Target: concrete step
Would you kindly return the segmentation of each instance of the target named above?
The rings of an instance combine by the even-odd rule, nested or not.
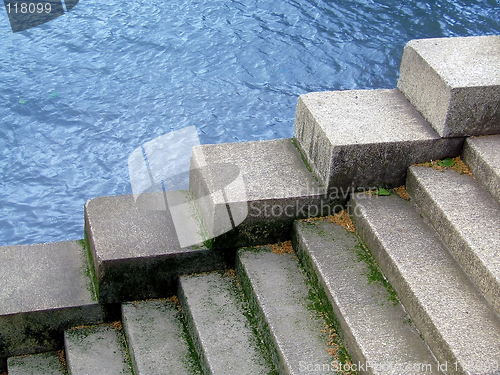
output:
[[[130,360],[127,352],[125,339],[121,327],[114,325],[104,324],[104,325],[84,327],[71,329],[65,332],[65,347],[68,367],[70,375],[88,375],[133,374],[131,369]]]
[[[63,343],[63,334],[64,330],[77,325],[99,323],[103,318],[103,309],[97,302],[94,281],[92,275],[92,267],[84,246],[81,242],[72,241],[46,244],[7,246],[0,248],[0,273],[2,277],[2,286],[0,290],[0,358],[60,349]]]
[[[492,135],[494,136],[476,137],[467,138],[462,153],[462,157],[464,161],[469,167],[477,181],[500,203],[500,135]]]
[[[176,294],[177,278],[179,274],[209,271],[226,267],[226,255],[225,251],[214,251],[203,245],[195,246],[181,247],[175,225],[165,195],[161,193],[141,194],[137,200],[131,195],[94,198],[85,204],[85,224],[99,284],[99,302],[104,303],[113,303],[152,298],[160,298]]]
[[[298,261],[292,254],[280,255],[261,248],[256,250],[242,249],[238,251],[237,264],[237,273],[253,312],[258,322],[259,330],[268,348],[270,348],[274,363],[280,374],[290,374],[311,373],[326,374],[336,371],[332,364],[335,358],[328,353],[329,329],[323,319],[310,308],[313,303],[309,298],[311,291],[307,283],[307,278],[299,266]]]
[[[351,189],[381,187],[395,187],[403,185],[407,168],[414,163],[460,155],[463,143],[463,138],[443,139],[431,128],[403,95],[396,89],[382,89],[380,90],[357,90],[309,93],[299,97],[296,113],[295,126],[295,138],[297,143],[314,172],[323,184],[331,189],[344,191]]]
[[[219,273],[206,274],[181,277],[179,285],[179,297],[187,322],[188,328],[201,361],[201,365],[205,374],[268,374],[272,372],[273,368],[269,353],[255,333],[255,329],[248,319],[248,312],[243,299],[243,294],[232,275],[223,276]]]
[[[295,225],[295,248],[314,284],[318,285],[326,297],[325,303],[329,304],[338,320],[343,339],[354,363],[360,364],[360,372],[371,374],[439,374],[437,362],[426,344],[411,322],[411,319],[398,301],[396,296],[390,285],[384,284],[381,274],[369,251],[365,249],[357,236],[341,227],[325,220],[311,222],[297,221]]]
[[[279,140],[209,145],[202,145],[193,148],[191,163],[190,188],[200,208],[204,222],[210,237],[215,237],[213,244],[217,248],[237,247],[278,242],[290,239],[294,219],[303,217],[327,215],[331,213],[334,205],[342,200],[327,196],[325,187],[320,184],[308,169],[292,139]]]
[[[395,196],[378,197],[365,194],[356,194],[349,203],[350,214],[355,221],[356,228],[366,245],[370,248],[382,271],[392,285],[416,326],[440,363],[441,369],[448,373],[471,374],[493,374],[500,361],[500,321],[497,315],[451,254],[433,228],[419,215],[410,202]]]
[[[11,375],[68,375],[66,364],[63,350],[58,352],[49,352],[17,357],[12,357],[8,359],[8,374]]]
[[[431,168],[412,166],[409,170],[407,182],[407,191],[417,204],[423,214],[431,223],[463,268],[477,285],[491,305],[500,313],[500,237],[500,205],[471,177],[467,175],[461,175],[452,169],[441,172]]]
[[[412,40],[405,46],[400,67],[400,73],[397,86],[441,137],[454,137],[475,135],[500,134],[500,70],[497,65],[500,58],[500,36],[490,36],[442,38]]]
[[[150,300],[152,301],[130,302],[122,304],[122,321],[128,344],[132,364],[135,375],[166,375],[201,374],[197,357],[190,349],[178,306],[170,300]]]

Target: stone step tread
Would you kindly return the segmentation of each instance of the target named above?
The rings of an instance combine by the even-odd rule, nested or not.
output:
[[[407,188],[408,192],[434,227],[464,269],[483,292],[488,300],[496,310],[500,313],[500,246],[500,205],[471,177],[467,175],[461,175],[452,169],[441,172],[431,168],[412,166],[409,170],[407,181]]]
[[[382,271],[392,285],[415,324],[440,363],[448,365],[448,369],[457,367],[459,373],[489,374],[485,366],[500,362],[500,322],[499,318],[444,245],[440,237],[413,208],[411,203],[396,196],[380,197],[370,196],[366,194],[355,194],[350,202],[349,208],[358,232],[367,246],[371,249]]]
[[[281,139],[277,140],[201,145],[193,148],[191,163],[190,188],[197,200],[203,220],[211,237],[215,237],[216,247],[233,248],[277,242],[285,239],[290,236],[294,218],[311,215],[320,216],[318,209],[325,198],[326,190],[309,170],[292,139]],[[313,211],[309,213],[309,206],[313,206]],[[328,209],[326,203],[323,208]]]
[[[53,243],[26,245],[5,246],[0,248],[0,272],[3,281],[0,290],[0,334],[3,338],[0,342],[0,357],[5,357],[54,350],[61,344],[64,330],[74,325],[98,323],[102,320],[102,309],[98,304],[88,255],[81,240]],[[38,340],[38,334],[43,334],[44,340]]]
[[[153,300],[151,301],[129,302],[122,304],[122,321],[129,349],[130,356],[135,375],[148,374],[152,375],[156,374],[163,375],[200,374],[196,359],[193,359],[189,346],[183,324],[179,307],[176,303],[170,300]]]
[[[162,375],[200,374],[196,361],[192,358],[179,308],[175,302],[168,300],[153,300],[149,301],[129,302],[122,304],[122,320],[131,359],[135,375],[153,374]]]
[[[441,138],[426,122],[398,89],[378,89],[376,90],[358,90],[315,92],[302,95],[298,99],[295,124],[295,139],[314,172],[323,184],[333,188],[364,187],[395,187],[403,185],[407,167],[415,163],[435,159],[460,155],[463,143],[463,138],[449,139]]]
[[[133,374],[130,364],[130,360],[127,352],[125,339],[121,327],[114,325],[104,324],[104,325],[76,328],[65,331],[65,347],[68,369],[71,375],[86,375],[91,374],[95,375],[124,374]]]
[[[224,253],[212,251],[203,245],[181,247],[178,236],[177,229],[164,193],[146,193],[138,196],[128,195],[96,198],[87,202],[85,206],[86,230],[94,259],[94,264],[99,282],[99,298],[102,303],[113,303],[152,298],[160,298],[175,294],[177,278],[179,274],[201,272],[223,268],[225,264]],[[169,191],[169,195],[177,205],[180,194]],[[123,273],[130,276],[123,279]]]
[[[370,279],[371,271],[368,265],[363,260],[369,256],[357,236],[341,227],[325,220],[311,222],[295,222],[295,246],[299,257],[310,275],[315,275],[314,283],[319,285],[326,295],[343,332],[343,339],[355,363],[367,366],[366,371],[371,374],[387,374],[387,370],[383,365],[390,364],[395,372],[408,374],[439,373],[435,359],[419,333],[412,324],[409,316],[401,305],[381,282]],[[372,262],[372,268],[377,266]]]
[[[62,359],[63,351],[59,352],[48,352],[18,357],[12,357],[8,358],[8,374],[11,375],[68,375],[64,356]]]
[[[200,274],[180,277],[179,290],[179,296],[182,306],[195,347],[198,353],[204,373],[211,374],[269,374],[273,369],[269,354],[262,344],[246,315],[248,313],[244,305],[243,294],[233,277],[228,275],[224,276],[219,273]]]
[[[238,276],[242,284],[251,307],[258,321],[260,331],[266,344],[270,348],[274,363],[279,373],[294,374],[303,373],[309,366],[330,365],[334,359],[327,351],[328,338],[326,333],[327,329],[325,321],[310,309],[312,302],[309,297],[311,291],[307,283],[307,278],[300,267],[297,259],[291,254],[280,255],[260,249],[256,250],[242,249],[238,251],[237,266]]]
[[[464,161],[469,167],[477,180],[500,204],[500,135],[491,135],[493,136],[475,137],[467,137],[462,154]]]

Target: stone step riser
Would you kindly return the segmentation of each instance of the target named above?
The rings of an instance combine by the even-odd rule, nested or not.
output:
[[[455,137],[477,135],[500,134],[500,71],[497,64],[500,59],[500,36],[491,36],[443,38],[416,40],[409,41],[404,49],[397,86],[441,137]]]
[[[469,167],[477,181],[491,194],[500,205],[500,135],[484,137],[470,138],[466,140],[462,153],[462,158]]]
[[[65,348],[68,370],[71,375],[104,375],[115,374],[132,375],[132,369],[126,346],[125,338],[121,328],[108,325],[97,326],[78,328],[65,331]]]
[[[122,308],[122,322],[128,345],[130,357],[135,375],[190,375],[201,374],[197,362],[190,350],[187,336],[178,306],[173,301],[165,300],[148,301],[123,303]]]
[[[420,209],[424,216],[428,219],[462,267],[476,284],[496,311],[500,314],[500,260],[496,255],[500,249],[500,205],[471,177],[467,175],[459,175],[456,171],[450,170],[442,172],[427,167],[411,167],[408,174],[407,187],[408,192]]]
[[[328,338],[325,333],[329,330],[325,325],[325,321],[307,307],[313,302],[309,300],[310,290],[307,284],[307,279],[300,268],[296,259],[290,254],[277,255],[266,250],[256,252],[243,249],[238,251],[237,264],[237,273],[258,325],[260,334],[270,351],[276,368],[280,374],[299,374],[311,368],[316,369],[321,365],[324,373],[328,372],[324,366],[331,366],[329,371],[335,371],[331,363],[336,359],[327,353]]]
[[[223,269],[231,258],[231,254],[223,251],[215,251],[202,244],[185,247],[181,247],[171,213],[165,202],[163,193],[142,194],[137,202],[133,195],[97,198],[87,202],[85,206],[85,222],[99,285],[99,302],[104,303],[120,303],[124,301],[166,297],[176,293],[178,275]]]
[[[463,138],[443,139],[433,130],[400,92],[395,90],[356,90],[310,93],[300,96],[298,100],[295,123],[295,138],[299,147],[313,171],[324,185],[335,191],[370,189],[378,187],[396,187],[404,184],[407,167],[415,163],[459,155],[463,144]]]
[[[232,374],[236,371],[242,374],[266,374],[272,372],[273,368],[268,351],[262,345],[260,339],[255,333],[255,328],[248,317],[249,312],[244,306],[244,296],[232,275],[228,274],[224,276],[219,273],[188,276],[180,278],[178,295],[186,318],[188,328],[205,374]]]
[[[376,264],[371,261],[367,264],[363,259],[371,259],[369,252],[359,241],[358,237],[339,226],[323,221],[318,221],[310,223],[300,222],[295,223],[295,248],[313,283],[318,285],[326,297],[324,303],[330,306],[338,320],[343,339],[354,363],[362,364],[367,374],[386,374],[388,369],[382,367],[390,364],[392,370],[407,374],[438,374],[438,364],[418,332],[411,323],[411,319],[393,294],[381,281],[382,274],[378,274],[379,280],[374,281]],[[380,345],[381,339],[385,345]]]
[[[86,249],[78,241],[56,243],[2,247],[0,253],[0,271],[4,280],[0,293],[0,357],[6,357],[61,349],[63,341],[63,330],[77,325],[101,323],[104,316],[104,308],[97,303],[94,283]]]
[[[339,209],[347,197],[331,197],[309,170],[292,139],[279,139],[281,140],[194,146],[191,161],[190,188],[199,206],[203,221],[207,227],[206,231],[213,240],[213,246],[217,248],[234,248],[272,243],[287,240],[291,237],[293,221],[298,218],[328,215]]]
[[[354,196],[349,205],[350,213],[355,222],[357,230],[365,243],[372,251],[382,271],[394,288],[419,331],[441,364],[447,364],[448,373],[491,375],[491,367],[500,362],[500,319],[453,257],[438,235],[413,208],[409,202],[395,196],[383,197],[374,197],[362,194]]]

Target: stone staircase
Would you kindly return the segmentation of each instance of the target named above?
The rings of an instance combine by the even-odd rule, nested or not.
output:
[[[149,193],[138,196],[101,197],[87,202],[85,209],[85,241],[0,247],[0,370],[13,374],[329,374],[334,372],[377,374],[500,374],[500,94],[500,36],[415,40],[405,46],[397,89],[309,93],[298,98],[295,139],[197,146],[192,149],[190,192]],[[199,231],[209,235],[199,244],[181,247],[173,212],[167,208],[174,195],[201,218]],[[460,155],[472,173],[457,173]],[[235,184],[243,181],[244,193]]]

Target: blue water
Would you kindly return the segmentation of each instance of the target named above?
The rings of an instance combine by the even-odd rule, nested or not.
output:
[[[202,143],[214,143],[272,139],[292,136],[296,101],[300,94],[321,90],[392,88],[396,86],[400,58],[405,42],[415,38],[500,34],[500,6],[498,1],[407,1],[405,5],[396,0],[367,1],[286,0],[276,1],[250,0],[169,0],[104,1],[82,0],[71,12],[49,23],[15,34],[11,32],[5,8],[0,9],[0,222],[0,245],[58,241],[83,238],[83,207],[86,200],[99,196],[131,193],[127,159],[133,150],[149,140],[176,129],[196,125]]]

